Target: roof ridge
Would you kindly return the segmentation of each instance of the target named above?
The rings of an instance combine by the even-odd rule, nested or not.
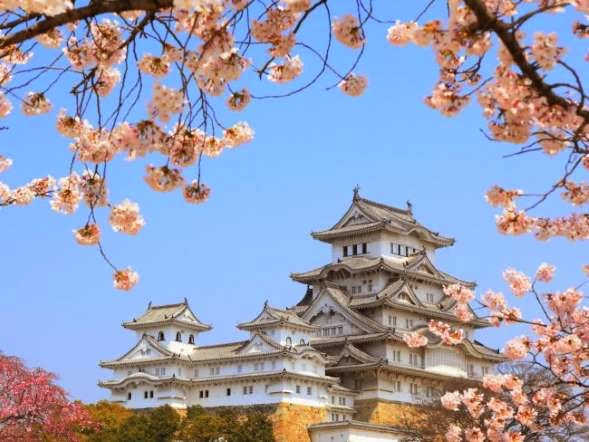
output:
[[[203,349],[220,347],[224,347],[239,344],[243,344],[251,341],[248,339],[246,340],[234,341],[226,343],[214,344],[204,346],[200,346],[196,347],[196,351],[198,351],[198,349]]]
[[[410,216],[413,217],[412,211],[406,209],[402,209],[394,206],[389,205],[375,201],[362,197],[358,197],[358,201],[364,202],[368,204],[376,206],[384,209],[391,210],[395,212],[399,212]]]
[[[155,309],[159,309],[166,308],[177,307],[186,306],[186,304],[185,302],[181,302],[179,303],[167,304],[157,305],[153,305],[153,304],[148,308],[152,310]]]

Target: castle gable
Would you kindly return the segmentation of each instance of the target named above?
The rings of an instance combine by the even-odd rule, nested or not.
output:
[[[256,334],[240,348],[236,352],[237,355],[243,355],[255,353],[265,353],[274,352],[284,349],[281,345],[270,338],[264,335],[260,334]]]
[[[348,303],[347,296],[341,290],[332,288],[325,288],[319,294],[308,309],[303,313],[303,318],[313,325],[321,327],[322,329],[335,327],[335,333],[329,331],[328,335],[363,333],[373,333],[378,331],[382,331],[383,327],[379,324],[355,312],[348,307]]]
[[[138,361],[145,359],[163,358],[172,356],[175,354],[159,344],[153,337],[147,335],[143,335],[133,348],[130,349],[127,353],[116,359],[116,362],[125,362]]]

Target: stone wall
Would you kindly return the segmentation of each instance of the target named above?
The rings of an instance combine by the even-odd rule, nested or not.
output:
[[[418,428],[424,424],[423,420],[425,416],[423,412],[423,408],[415,405],[390,401],[386,401],[381,399],[370,399],[368,400],[359,400],[355,401],[356,413],[354,417],[355,420],[378,424],[385,424],[403,427]]]
[[[307,427],[312,424],[323,422],[327,420],[327,412],[326,408],[321,408],[284,403],[277,405],[273,413],[269,414],[269,419],[272,420],[276,442],[310,442],[310,438]]]

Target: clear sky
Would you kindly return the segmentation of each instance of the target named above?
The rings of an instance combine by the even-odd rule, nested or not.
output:
[[[200,337],[204,344],[244,338],[233,325],[256,316],[266,299],[279,308],[296,303],[306,288],[290,280],[289,274],[323,265],[330,259],[329,245],[314,241],[308,233],[329,227],[347,210],[355,184],[361,186],[361,196],[401,207],[410,199],[417,218],[429,227],[457,239],[455,246],[438,252],[437,264],[441,269],[479,284],[479,291],[490,288],[505,290],[500,272],[509,265],[532,273],[543,260],[557,264],[556,287],[564,288],[582,281],[580,269],[587,248],[559,239],[541,243],[529,238],[506,238],[495,232],[494,211],[484,202],[484,191],[494,183],[536,191],[558,176],[561,161],[530,155],[503,160],[515,147],[487,141],[478,130],[486,125],[476,104],[456,119],[447,119],[422,104],[438,75],[429,49],[391,48],[384,39],[385,27],[371,34],[365,59],[357,71],[369,75],[369,88],[364,96],[356,99],[323,88],[332,82],[326,79],[314,88],[290,99],[255,102],[241,115],[222,113],[227,122],[248,120],[256,132],[255,142],[203,163],[203,178],[213,191],[210,201],[200,206],[185,205],[179,193],[155,194],[142,181],[144,163],[119,161],[110,169],[112,202],[128,197],[139,203],[147,225],[136,238],[112,233],[105,224],[105,246],[117,265],[135,267],[141,274],[140,284],[129,294],[112,289],[111,271],[94,249],[75,245],[71,230],[84,224],[85,210],[69,217],[51,212],[47,202],[0,210],[0,350],[23,357],[27,364],[53,370],[73,397],[92,402],[108,395],[95,384],[110,373],[97,367],[99,360],[118,357],[134,344],[133,333],[120,328],[120,323],[142,313],[148,303],[174,303],[186,296],[198,317],[216,328]],[[11,130],[3,132],[0,152],[16,161],[12,169],[0,178],[14,187],[42,174],[66,175],[69,159],[68,142],[53,130],[56,108],[49,117],[22,118],[18,111],[6,121]],[[478,338],[496,348],[516,329],[482,331]],[[541,208],[545,213],[556,214],[568,209],[557,199]],[[527,312],[531,306],[524,300],[517,303]]]

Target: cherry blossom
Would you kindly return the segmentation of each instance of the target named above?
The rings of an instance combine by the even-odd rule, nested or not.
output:
[[[348,47],[357,49],[363,46],[365,42],[365,39],[362,28],[357,18],[351,15],[347,15],[335,20],[332,25],[332,30],[336,39]]]
[[[48,99],[42,93],[38,93],[30,92],[27,96],[22,105],[22,111],[24,114],[29,116],[45,114],[51,110],[52,106]]]
[[[12,160],[1,155],[0,156],[0,173],[4,172],[10,168],[13,162],[12,161]]]
[[[406,333],[403,337],[404,342],[406,343],[408,347],[413,348],[418,348],[427,345],[428,341],[426,337],[421,334],[417,332],[412,332],[414,333]]]
[[[196,179],[189,184],[185,186],[183,190],[183,194],[184,198],[188,203],[199,204],[205,202],[209,198],[211,191],[209,187],[202,183],[199,183]]]
[[[100,237],[100,231],[99,227],[95,224],[89,224],[81,228],[73,231],[76,240],[78,244],[83,245],[94,245],[99,243]]]
[[[530,291],[531,287],[531,282],[528,276],[523,273],[516,270],[512,268],[507,268],[503,273],[503,277],[508,284],[511,290],[516,296],[521,297],[525,294]]]
[[[139,275],[129,267],[125,269],[115,271],[113,278],[113,282],[114,288],[121,290],[128,291],[132,289],[139,281]]]
[[[126,199],[112,208],[109,217],[109,221],[114,231],[125,233],[131,235],[136,235],[143,227],[145,223],[139,212],[139,208],[138,204]]]
[[[547,283],[551,281],[554,275],[555,270],[555,266],[546,263],[542,263],[538,268],[536,272],[536,279],[539,281],[545,282]]]
[[[350,73],[343,81],[339,83],[338,87],[347,95],[356,97],[363,94],[367,86],[368,81],[365,76]]]
[[[504,348],[504,352],[507,357],[512,360],[518,360],[524,358],[527,354],[530,349],[529,337],[524,336],[520,336],[522,337],[515,338],[509,341]]]

